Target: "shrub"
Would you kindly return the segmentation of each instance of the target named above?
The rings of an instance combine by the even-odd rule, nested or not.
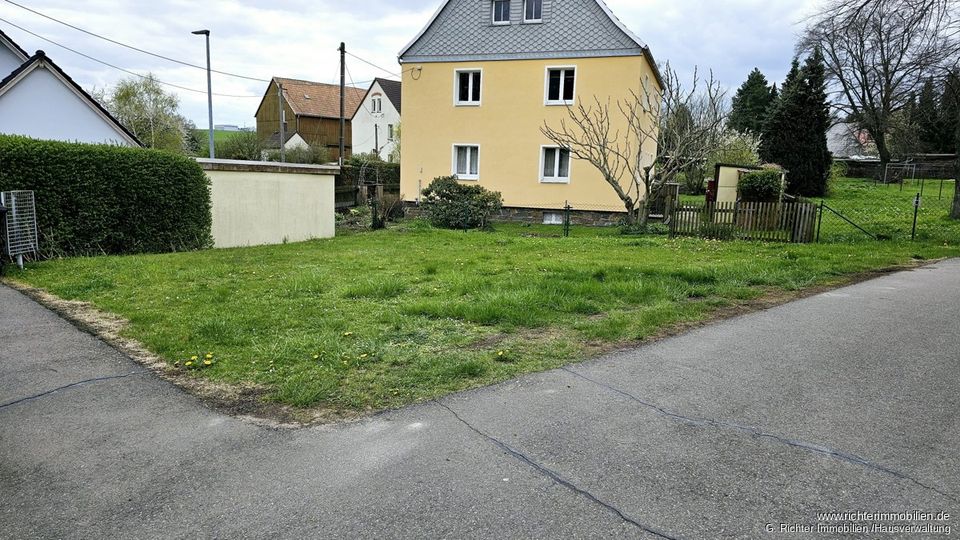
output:
[[[256,132],[237,132],[222,140],[215,142],[215,152],[218,159],[240,160],[247,161],[260,161],[262,158],[263,147],[258,135]],[[208,153],[204,151],[204,156]]]
[[[283,158],[285,163],[306,164],[314,164],[321,165],[330,163],[329,152],[324,148],[311,146],[309,147],[297,147],[285,150]],[[269,150],[265,156],[266,161],[277,162],[281,162],[281,155],[279,150]]]
[[[474,229],[487,227],[492,216],[502,208],[502,198],[499,192],[491,192],[478,185],[464,185],[458,182],[455,176],[437,178],[423,191],[422,206],[425,217],[436,227],[455,229]]]
[[[765,170],[749,173],[743,176],[739,182],[739,189],[741,200],[745,202],[776,202],[780,200],[782,196],[783,190],[782,171],[774,169]]]
[[[211,245],[211,207],[209,181],[199,165],[191,159],[170,153],[136,148],[43,141],[11,136],[0,136],[0,191],[17,190],[34,190],[36,195],[41,256],[57,256],[162,252],[205,248]]]

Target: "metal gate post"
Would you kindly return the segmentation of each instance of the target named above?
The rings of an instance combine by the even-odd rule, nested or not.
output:
[[[824,210],[824,202],[822,199],[819,208],[819,213],[817,226],[816,239],[816,243],[820,242],[821,233],[822,225]]]
[[[914,213],[911,240],[915,240],[917,227],[919,209],[921,204],[921,196],[918,192],[914,201]]]

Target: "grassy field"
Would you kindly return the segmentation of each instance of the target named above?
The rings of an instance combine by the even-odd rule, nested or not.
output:
[[[369,411],[398,406],[580,360],[616,346],[636,342],[682,323],[701,320],[724,308],[766,296],[837,282],[856,273],[928,259],[960,255],[956,242],[788,245],[622,236],[614,229],[574,228],[571,238],[561,238],[559,227],[498,225],[495,232],[459,232],[436,230],[420,222],[409,222],[381,232],[343,233],[335,239],[287,245],[164,255],[57,260],[33,265],[12,277],[66,299],[87,301],[130,322],[124,334],[139,341],[180,369],[206,380],[259,385],[269,401],[300,407],[318,407],[335,411]]]

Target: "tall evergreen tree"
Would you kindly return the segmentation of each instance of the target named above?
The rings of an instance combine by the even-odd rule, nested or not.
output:
[[[736,132],[758,136],[762,133],[763,124],[773,99],[773,89],[769,86],[766,78],[760,70],[755,68],[750,74],[747,79],[738,90],[732,101],[732,106],[727,125]]]
[[[956,133],[960,126],[960,72],[954,71],[947,76],[940,101],[939,111],[939,120],[937,128],[938,134],[937,139],[938,143],[936,153],[956,153],[955,141]]]
[[[827,132],[830,126],[830,113],[827,98],[824,58],[819,50],[815,50],[806,60],[801,70],[796,59],[778,100],[764,124],[763,140],[761,144],[761,155],[765,161],[776,163],[787,169],[788,193],[805,196],[823,196],[827,190],[827,180],[832,159],[827,148]]]
[[[761,159],[764,163],[780,164],[784,157],[782,150],[787,146],[791,130],[790,121],[786,110],[787,94],[791,93],[799,76],[799,59],[794,58],[791,69],[779,90],[776,99],[771,103],[767,116],[764,120],[759,151]]]
[[[931,76],[924,84],[909,119],[916,128],[921,151],[927,153],[939,152],[941,144],[941,136],[939,102],[941,98]]]

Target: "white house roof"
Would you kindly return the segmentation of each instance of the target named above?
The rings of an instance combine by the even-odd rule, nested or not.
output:
[[[41,50],[31,57],[17,69],[0,81],[0,101],[4,95],[30,76],[34,72],[39,69],[45,69],[70,90],[98,116],[118,134],[120,139],[134,146],[142,147],[143,145],[134,134],[124,126],[108,111],[78,84],[71,78]]]

